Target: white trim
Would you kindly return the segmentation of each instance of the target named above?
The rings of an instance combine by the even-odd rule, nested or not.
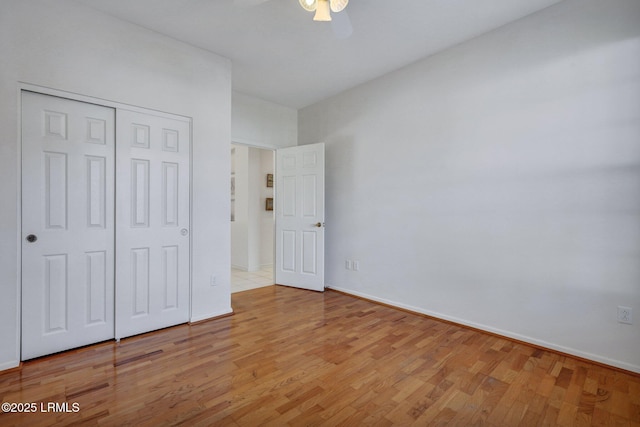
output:
[[[176,119],[176,116],[184,118],[186,120],[192,121],[192,118],[183,114],[174,113],[162,111],[105,99],[80,94],[56,89],[24,82],[18,82],[18,92],[25,90],[42,94],[55,96],[81,102],[119,109],[124,109],[135,112],[148,114],[151,112],[160,117]]]
[[[265,268],[273,267],[273,263],[270,263],[266,264],[260,264],[259,268],[254,270],[250,270],[246,267],[233,264],[231,264],[231,269],[234,269],[249,273],[257,272],[261,271]]]
[[[17,162],[17,181],[16,203],[17,225],[17,266],[16,276],[17,280],[16,285],[16,322],[17,332],[15,338],[16,347],[15,354],[16,361],[6,362],[0,366],[0,371],[12,368],[19,366],[21,360],[22,340],[22,242],[22,94],[23,90],[18,84],[17,91]]]
[[[273,197],[274,207],[276,206],[277,200],[277,195],[275,183],[276,177],[276,173],[275,166],[277,150],[281,148],[287,148],[285,147],[281,147],[271,146],[267,144],[263,144],[247,142],[239,142],[232,139],[230,145],[238,145],[251,148],[255,148],[263,150],[271,151],[273,155],[273,164],[274,178]],[[260,269],[264,268],[266,266],[270,266],[275,268],[276,260],[276,244],[275,240],[276,236],[276,215],[274,215],[273,220],[272,232],[273,236],[273,249],[272,247],[273,258],[271,264],[261,264]],[[231,264],[230,265],[230,269],[235,269],[247,272],[252,272],[247,268]],[[274,269],[272,278],[275,283],[275,271]],[[229,224],[230,229],[231,231],[231,220]],[[231,173],[235,175],[235,171]],[[255,271],[260,271],[258,270],[252,270]]]
[[[0,372],[4,371],[5,370],[16,368],[20,366],[20,361],[18,360],[14,360],[0,364]]]
[[[204,315],[193,317],[190,319],[190,323],[194,323],[214,318],[226,315],[233,314],[233,310],[230,306],[229,308],[221,312],[211,313]]]
[[[239,270],[245,272],[249,272],[248,268],[247,267],[231,264],[231,269],[234,269]]]
[[[373,296],[368,294],[347,289],[336,286],[328,285],[325,287],[347,294],[363,298],[424,315],[485,331],[509,338],[528,343],[545,348],[557,351],[614,367],[637,373],[640,373],[640,366],[598,355],[555,344],[542,340],[492,327],[436,312],[386,299]]]
[[[275,152],[277,149],[291,147],[289,146],[284,147],[271,144],[263,143],[247,140],[240,139],[240,140],[236,139],[232,139],[230,144],[234,145],[240,145],[248,147],[263,149],[267,150],[271,150]]]
[[[194,201],[193,192],[194,185],[193,172],[193,150],[194,146],[193,129],[193,120],[191,117],[189,120],[189,246],[188,244],[189,252],[189,305],[188,314],[190,319],[193,314],[193,297],[194,293],[193,288],[193,262],[194,258],[193,249],[194,224],[193,217],[193,199]]]

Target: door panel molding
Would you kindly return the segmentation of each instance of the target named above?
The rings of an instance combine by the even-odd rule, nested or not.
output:
[[[324,290],[324,150],[324,143],[314,144],[278,149],[276,153],[276,258],[274,267],[277,284],[303,288],[318,291]]]
[[[20,313],[21,319],[21,359],[24,360],[113,338],[114,334],[114,311],[106,308],[114,306],[114,249],[115,109],[24,90],[21,94],[21,147],[22,153],[21,176],[21,295]]]
[[[116,328],[115,335],[117,339],[187,322],[190,315],[190,136],[191,122],[180,117],[157,116],[153,113],[118,109],[115,116],[118,126],[116,141],[116,191],[119,195],[116,204]],[[131,204],[122,203],[131,200]]]
[[[137,309],[147,304],[147,314],[160,306],[159,313],[170,313],[170,325],[189,321],[191,306],[191,245],[190,232],[191,210],[191,118],[22,83],[18,87],[21,160],[18,169],[21,176],[18,226],[20,231],[18,311],[20,361],[117,337],[115,310],[117,300],[115,246],[117,222],[116,201],[116,117],[120,111],[151,116],[166,123],[182,125],[178,132],[171,125],[160,128],[157,140],[162,152],[161,167],[147,162],[140,188],[141,194],[141,225],[150,230],[157,224],[164,233],[169,228],[180,233],[181,243],[164,243],[159,250],[143,243],[132,249],[148,249],[146,275],[148,296],[139,294]],[[34,156],[25,145],[25,140],[33,136],[28,127],[33,127],[46,148]],[[24,108],[30,108],[30,98],[53,100],[30,119]],[[56,344],[39,350],[30,349],[29,334],[41,341],[43,336]],[[61,233],[73,234],[71,248],[62,250],[53,243]],[[43,172],[34,177],[32,164],[24,163],[24,157],[38,158],[36,163]],[[41,262],[33,263],[28,248],[37,248],[40,252]],[[154,146],[150,127],[148,132],[134,135]],[[83,245],[78,237],[78,228],[84,229],[91,244]],[[155,273],[160,279],[160,291],[155,294],[151,288]],[[162,183],[162,190],[154,194],[150,186],[153,179]],[[33,200],[29,200],[30,187],[43,189]],[[25,305],[35,298],[38,310],[28,310]],[[38,214],[28,203],[38,203],[41,207]],[[154,222],[154,213],[162,214],[162,222]],[[65,111],[61,106],[74,105],[75,111]],[[83,332],[74,331],[79,324],[85,324]],[[154,326],[134,333],[144,332],[159,328]],[[31,235],[35,236],[32,244],[25,239]],[[41,229],[33,228],[34,221],[40,224]],[[171,157],[178,154],[182,160],[176,161]],[[69,147],[82,147],[70,153]],[[76,288],[80,282],[83,288],[81,293]],[[136,218],[128,216],[127,225]],[[149,160],[141,156],[137,160],[144,162]],[[42,278],[34,282],[35,275]],[[110,111],[105,117],[101,112]]]

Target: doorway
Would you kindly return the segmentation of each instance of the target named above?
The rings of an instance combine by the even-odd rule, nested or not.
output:
[[[274,209],[274,178],[275,158],[273,150],[237,144],[231,144],[231,293],[273,285],[274,281],[273,267],[274,259],[274,230],[275,224]]]

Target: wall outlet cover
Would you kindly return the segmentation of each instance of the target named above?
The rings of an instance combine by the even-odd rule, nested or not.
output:
[[[618,306],[618,322],[621,323],[628,324],[632,324],[632,308],[623,306]]]

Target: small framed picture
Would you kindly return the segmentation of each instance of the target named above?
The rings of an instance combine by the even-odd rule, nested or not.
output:
[[[266,211],[273,211],[273,198],[266,198],[266,202],[265,207]]]
[[[231,177],[230,191],[231,195],[231,199],[234,200],[235,198],[235,177],[233,174]]]
[[[273,174],[267,174],[267,187],[273,187]]]

